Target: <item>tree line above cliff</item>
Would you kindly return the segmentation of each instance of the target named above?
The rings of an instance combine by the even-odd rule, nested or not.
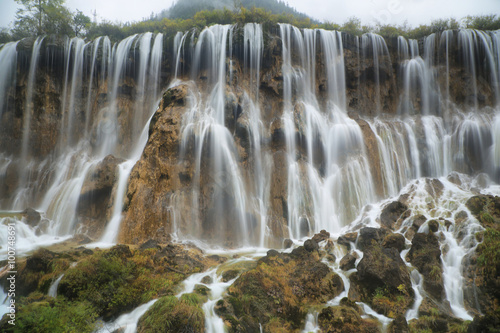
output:
[[[500,16],[495,14],[475,16],[467,16],[459,21],[454,18],[433,20],[430,24],[412,27],[407,24],[393,25],[386,24],[364,25],[358,17],[351,17],[342,24],[331,22],[319,22],[312,20],[304,14],[299,13],[292,9],[280,14],[276,13],[279,8],[273,13],[270,9],[253,7],[247,9],[243,4],[243,0],[233,0],[235,5],[230,9],[226,7],[221,9],[199,10],[191,17],[177,8],[184,2],[179,1],[167,10],[138,22],[114,23],[107,21],[97,23],[78,10],[74,13],[64,6],[64,0],[15,0],[23,7],[18,10],[12,29],[0,31],[0,43],[41,35],[54,34],[85,37],[89,39],[104,35],[108,36],[115,42],[133,34],[147,32],[163,33],[168,36],[173,35],[179,31],[186,31],[194,28],[200,30],[207,26],[218,24],[244,24],[250,22],[262,23],[265,29],[274,26],[278,23],[288,23],[300,28],[320,28],[328,30],[338,30],[358,36],[368,32],[378,33],[384,37],[402,36],[409,38],[417,39],[431,34],[449,29],[468,28],[483,30],[495,30],[500,29]],[[264,1],[244,0],[250,4],[259,4]],[[286,6],[283,2],[275,0],[267,0],[280,5]],[[201,4],[205,0],[199,0]]]

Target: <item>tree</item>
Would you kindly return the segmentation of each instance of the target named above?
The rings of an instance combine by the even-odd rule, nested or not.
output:
[[[79,36],[82,33],[87,31],[90,26],[91,22],[91,18],[85,15],[79,10],[78,9],[75,15],[74,14],[73,23],[73,27],[75,34],[75,36]]]
[[[45,34],[69,34],[73,31],[71,27],[73,21],[71,12],[64,6],[64,0],[16,0],[17,3],[23,7],[16,12],[16,20],[14,23],[13,35],[19,38],[36,35],[37,36]]]

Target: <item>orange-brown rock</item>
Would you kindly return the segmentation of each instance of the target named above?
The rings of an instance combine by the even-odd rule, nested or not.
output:
[[[192,180],[193,172],[187,163],[179,163],[179,137],[181,129],[182,117],[185,111],[185,104],[188,92],[187,86],[181,85],[168,90],[164,95],[157,111],[150,122],[149,138],[141,158],[134,167],[129,178],[129,183],[126,196],[122,223],[119,236],[120,241],[127,243],[137,243],[151,238],[164,242],[169,239],[176,215],[180,215],[184,218],[190,218],[183,213],[189,213],[190,201],[185,202],[186,212],[175,212],[171,209],[175,200],[185,200],[184,191],[177,192],[174,198],[174,192],[186,187]]]

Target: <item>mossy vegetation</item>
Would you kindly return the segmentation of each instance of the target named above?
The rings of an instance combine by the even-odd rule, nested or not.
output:
[[[175,295],[178,284],[191,274],[199,272],[220,262],[203,256],[200,250],[193,248],[185,248],[180,245],[170,245],[160,248],[142,250],[130,248],[124,245],[118,245],[108,250],[71,250],[64,253],[56,254],[47,250],[39,250],[25,260],[19,275],[24,277],[18,280],[17,290],[30,290],[16,298],[17,309],[15,326],[8,324],[6,320],[0,322],[0,331],[13,332],[92,332],[95,328],[97,317],[106,321],[111,320],[132,309],[155,298]],[[199,306],[208,299],[206,295],[188,294],[181,299],[183,304],[196,307],[195,313],[203,318],[203,312]],[[46,296],[49,287],[61,273],[65,273],[59,285],[57,298]]]
[[[326,21],[321,23],[299,13],[291,11],[279,13],[259,6],[263,4],[256,3],[255,6],[235,6],[231,9],[227,8],[201,7],[192,15],[179,15],[166,18],[161,15],[155,17],[154,15],[139,22],[115,23],[103,20],[100,24],[87,22],[78,30],[78,34],[89,39],[93,39],[99,36],[109,36],[112,41],[117,41],[134,34],[147,32],[162,33],[168,38],[172,38],[179,31],[184,32],[193,29],[200,31],[205,27],[217,24],[243,24],[253,22],[262,24],[265,32],[276,28],[278,23],[288,23],[300,28],[317,28],[329,30],[339,30],[357,36],[370,32],[377,33],[385,37],[394,37],[401,36],[416,39],[449,29],[467,28],[485,30],[495,30],[500,29],[500,16],[494,14],[486,15],[468,16],[460,19],[452,18],[432,20],[430,24],[422,24],[417,27],[413,27],[405,23],[398,25],[389,25],[379,24],[374,26],[362,24],[361,19],[352,16],[342,23],[337,23]],[[4,43],[8,41],[33,36],[29,29],[10,31],[3,29],[0,33],[0,42]]]
[[[159,299],[140,319],[138,325],[138,332],[145,333],[176,332],[203,332],[205,325],[205,319],[203,311],[201,307],[202,303],[202,299],[197,294],[184,294],[179,299],[174,296],[166,296]]]
[[[231,332],[259,330],[259,324],[273,332],[280,326],[281,331],[293,331],[302,327],[305,318],[310,309],[323,304],[337,295],[343,290],[342,280],[323,263],[317,251],[308,252],[303,247],[299,247],[290,254],[269,251],[268,255],[260,259],[256,267],[242,274],[228,290],[228,294],[216,305],[216,311],[223,319]]]
[[[4,322],[0,322],[1,331],[10,333],[25,332],[42,333],[49,332],[58,333],[66,332],[79,333],[92,332],[96,329],[95,322],[98,316],[95,309],[89,301],[72,302],[63,297],[59,297],[55,299],[38,292],[33,292],[30,296],[21,300],[16,316],[16,325],[11,325]]]
[[[478,258],[478,262],[479,266],[483,268],[487,275],[491,277],[497,277],[500,272],[500,231],[491,228],[484,231],[483,242],[478,246],[477,250],[479,254]]]

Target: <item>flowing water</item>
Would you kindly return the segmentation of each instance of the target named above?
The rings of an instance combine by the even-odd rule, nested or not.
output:
[[[64,274],[61,274],[50,286],[48,292],[48,296],[55,297],[53,298],[57,297],[57,290],[60,282],[64,276]]]
[[[271,110],[261,85],[267,41],[260,25],[251,23],[243,26],[215,25],[198,32],[178,32],[172,43],[171,82],[162,82],[163,60],[167,58],[162,34],[145,33],[128,37],[114,45],[104,36],[88,43],[79,38],[65,39],[60,61],[48,61],[57,57],[53,51],[41,52],[48,38],[36,38],[24,66],[29,66],[24,78],[12,69],[19,65],[17,43],[4,44],[0,50],[0,125],[5,114],[13,108],[18,80],[26,86],[22,106],[22,127],[17,146],[0,151],[1,210],[15,212],[31,206],[42,213],[44,227],[31,227],[18,215],[0,219],[0,239],[6,240],[7,222],[16,220],[18,253],[26,253],[37,247],[66,239],[82,228],[77,211],[84,185],[98,165],[110,154],[123,160],[118,165],[111,214],[96,246],[117,243],[128,179],[148,140],[149,123],[157,107],[161,90],[182,84],[189,90],[180,130],[180,162],[194,163],[194,170],[188,192],[174,195],[169,209],[175,217],[171,233],[180,240],[200,240],[212,245],[255,246],[273,246],[276,236],[297,241],[325,229],[335,237],[361,226],[379,226],[377,219],[385,203],[409,192],[412,213],[397,232],[404,233],[415,214],[423,214],[427,219],[445,217],[452,226],[439,225],[445,295],[455,316],[464,319],[471,319],[463,300],[463,259],[478,246],[474,234],[483,229],[464,205],[475,192],[500,194],[500,32],[485,32],[466,29],[433,34],[420,41],[397,38],[397,52],[391,55],[383,37],[370,33],[354,39],[356,45],[348,50],[341,32],[298,28],[285,24],[280,24],[278,40],[281,45],[281,82],[277,92],[282,100],[279,110]],[[37,97],[43,90],[41,77],[44,67],[61,76],[59,110],[53,111],[61,120],[54,132],[54,146],[41,154],[36,148],[34,115],[40,113]],[[372,110],[355,116],[349,113],[346,52],[355,52],[357,92],[360,102],[370,94]],[[213,312],[213,306],[227,287],[215,275],[210,300],[204,305],[208,331],[220,332],[222,323]],[[452,67],[459,60],[467,74],[470,94],[460,106],[453,99]],[[285,175],[282,203],[284,226],[282,233],[274,217],[275,197],[273,182],[278,172]],[[270,124],[278,124],[283,136],[284,167],[278,170]],[[417,301],[405,316],[409,320],[418,316],[418,306],[423,298],[422,276],[412,269],[411,278]],[[390,85],[397,85],[397,115],[386,115],[384,95]],[[443,194],[436,196],[428,193],[424,176],[438,178],[443,185]],[[119,326],[134,322],[148,309],[144,306],[123,319]],[[328,265],[342,277],[348,294],[350,272],[341,272],[337,262]],[[487,106],[480,92],[484,84],[491,88],[493,105]],[[305,329],[316,330],[316,314],[310,313]],[[464,210],[469,218],[459,225],[453,217]],[[13,169],[19,170],[18,183],[10,184]],[[386,74],[397,60],[396,76]],[[7,251],[2,241],[0,251],[2,257]],[[199,208],[204,201],[210,209],[204,211]],[[377,315],[386,326],[389,319]],[[14,186],[6,196],[2,191]],[[373,311],[363,304],[368,315]],[[425,224],[419,232],[427,232]],[[330,305],[338,304],[338,297]]]

